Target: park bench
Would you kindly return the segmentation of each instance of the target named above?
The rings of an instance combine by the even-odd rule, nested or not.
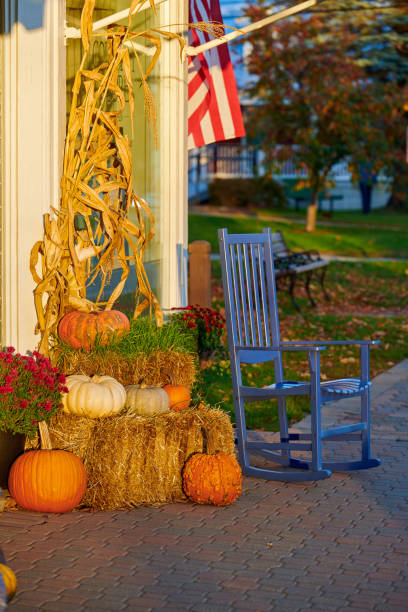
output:
[[[275,273],[275,278],[278,284],[283,279],[289,279],[288,289],[292,302],[296,309],[300,312],[300,308],[294,296],[294,291],[297,280],[299,276],[304,278],[305,282],[304,284],[306,292],[312,306],[316,306],[316,302],[311,294],[310,287],[310,283],[314,274],[317,275],[325,298],[329,301],[330,298],[324,286],[325,273],[329,262],[321,256],[317,250],[311,250],[296,252],[289,248],[280,230],[272,234],[272,243],[274,259]]]
[[[283,183],[286,197],[295,204],[295,210],[299,210],[301,203],[310,203],[311,199],[311,190],[306,187],[298,189],[297,185],[299,181],[296,177],[293,179],[283,179]],[[339,194],[328,193],[325,191],[320,191],[318,197],[318,206],[321,211],[324,200],[329,202],[329,210],[332,214],[334,207],[334,202],[343,200],[343,195]]]

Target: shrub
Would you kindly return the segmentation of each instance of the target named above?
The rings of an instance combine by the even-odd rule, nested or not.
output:
[[[221,313],[216,310],[209,308],[201,307],[198,305],[190,306],[183,308],[175,308],[176,312],[172,317],[173,321],[181,325],[195,335],[197,343],[197,352],[201,354],[222,349],[222,339],[225,329],[225,320]]]
[[[30,355],[17,354],[12,346],[0,351],[0,430],[27,435],[30,439],[36,435],[38,422],[43,421],[49,422],[50,418],[59,411],[62,406],[61,393],[69,391],[65,386],[65,376],[52,366],[49,360],[35,351]]]
[[[209,186],[209,204],[212,205],[230,208],[242,207],[245,208],[255,207],[259,208],[281,208],[290,205],[286,197],[284,187],[274,180],[261,177],[250,178],[214,179]]]

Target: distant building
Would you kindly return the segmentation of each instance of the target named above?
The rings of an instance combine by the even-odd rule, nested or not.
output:
[[[194,203],[206,200],[208,194],[208,183],[215,178],[249,177],[263,174],[262,152],[246,144],[245,139],[239,139],[222,142],[190,151],[189,156],[189,201]],[[335,210],[345,209],[350,210],[360,210],[362,205],[361,195],[358,183],[353,182],[345,160],[332,168],[331,178],[336,185],[326,193],[341,196],[332,203]],[[234,68],[243,114],[245,120],[245,108],[254,103],[245,96],[245,89],[252,78],[248,73],[245,66],[245,55],[250,52],[250,45],[246,43],[241,43],[239,39],[229,46],[231,58]],[[220,0],[221,8],[224,24],[238,29],[248,24],[249,20],[242,16],[248,3],[232,0]],[[390,184],[385,177],[380,177],[372,191],[372,200],[371,205],[373,209],[384,207],[388,200],[390,193]],[[289,160],[282,165],[281,172],[275,176],[277,180],[291,179],[303,176],[302,172],[296,171],[293,160]],[[330,205],[328,200],[322,207]]]

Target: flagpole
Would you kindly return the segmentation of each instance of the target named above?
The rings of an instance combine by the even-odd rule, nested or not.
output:
[[[117,22],[129,17],[130,9],[128,8],[98,20],[93,23],[92,30],[94,32],[117,23]],[[81,38],[81,33],[80,28],[65,26],[65,39],[74,38]],[[134,16],[137,12],[141,12],[152,7],[150,0],[145,0],[141,6],[140,4],[131,12]],[[164,2],[166,0],[155,0],[155,6],[156,6]]]
[[[277,12],[270,16],[256,22],[250,24],[238,30],[235,30],[224,36],[212,40],[199,46],[186,46],[183,51],[183,56],[195,56],[205,51],[226,43],[241,36],[257,30],[277,21],[285,18],[312,7],[326,0],[306,0],[306,1],[284,10]]]

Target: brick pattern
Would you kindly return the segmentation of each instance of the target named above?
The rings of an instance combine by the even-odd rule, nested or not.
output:
[[[270,610],[327,612],[342,611],[406,612],[408,608],[408,487],[406,477],[408,465],[408,359],[381,378],[374,387],[372,407],[374,451],[384,461],[379,468],[359,472],[336,473],[330,479],[314,483],[279,483],[245,477],[243,494],[237,502],[225,508],[187,504],[171,504],[160,507],[144,507],[122,512],[75,512],[63,515],[49,515],[19,511],[0,514],[0,541],[8,564],[16,571],[19,582],[18,594],[9,606],[10,612],[20,612],[33,610],[78,612],[130,610],[135,611],[157,610],[205,612],[234,611],[264,612]],[[336,423],[337,415],[327,406],[328,419]],[[335,453],[344,454],[345,446],[340,444]]]

